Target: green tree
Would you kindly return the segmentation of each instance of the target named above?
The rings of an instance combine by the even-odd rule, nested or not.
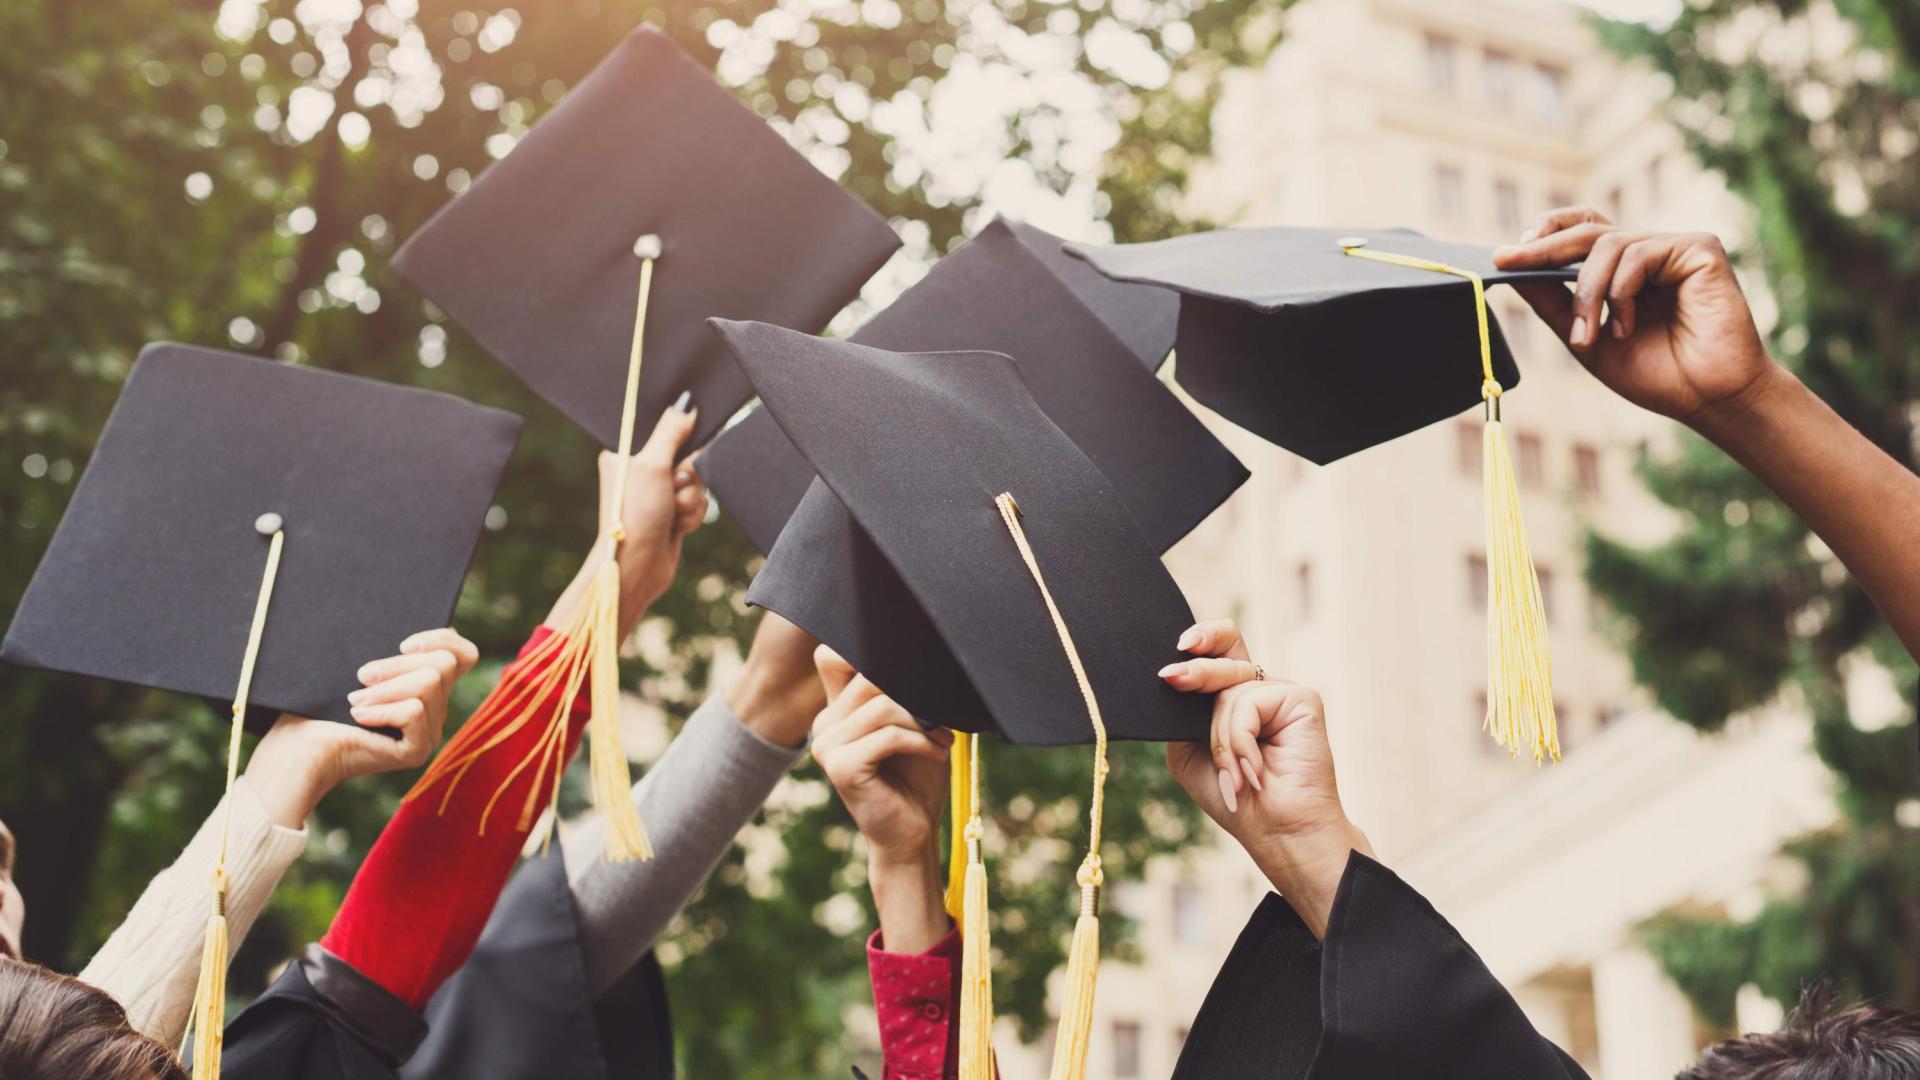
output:
[[[660,25],[854,193],[889,217],[910,243],[894,283],[982,221],[982,164],[1013,163],[1035,184],[1106,217],[1125,239],[1188,229],[1176,205],[1187,164],[1206,153],[1217,76],[1270,47],[1286,0],[1096,2],[869,0],[843,2],[570,0],[520,5],[440,0],[17,0],[0,6],[0,397],[0,611],[16,605],[141,343],[161,339],[215,345],[451,391],[529,418],[456,618],[495,660],[508,654],[565,580],[592,531],[592,446],[384,268],[397,244],[516,140],[631,27]],[[0,813],[20,836],[30,955],[70,969],[84,960],[217,797],[219,719],[191,700],[84,680],[9,670],[0,681]],[[665,941],[687,1072],[747,1078],[819,1074],[844,1067],[845,1009],[865,996],[859,938],[872,924],[849,823],[816,774],[806,766]],[[997,859],[1049,858],[1061,874],[999,883],[1000,1007],[1033,1035],[1044,1023],[1044,978],[1062,957],[1088,768],[1083,751],[996,752],[991,773]],[[682,576],[651,617],[672,645],[631,666],[628,683],[682,717],[705,690],[716,658],[747,639],[756,620],[741,602],[754,554],[724,516],[690,543]],[[323,806],[310,847],[235,965],[236,993],[258,990],[272,966],[321,930],[405,781],[361,780]],[[1150,747],[1116,755],[1107,861],[1120,874],[1180,845],[1197,820]],[[956,75],[1015,87],[987,139],[942,148]],[[469,708],[486,684],[478,677],[461,689]]]
[[[1730,1025],[1737,988],[1749,982],[1789,1006],[1807,981],[1831,977],[1843,994],[1920,1007],[1920,831],[1915,830],[1916,732],[1911,720],[1887,727],[1850,710],[1845,679],[1857,664],[1891,670],[1906,701],[1914,699],[1915,669],[1869,600],[1801,523],[1749,475],[1701,439],[1688,437],[1673,456],[1645,462],[1641,471],[1653,493],[1676,513],[1680,529],[1663,545],[1636,549],[1597,535],[1589,539],[1589,580],[1615,611],[1637,676],[1679,721],[1717,731],[1736,713],[1785,697],[1811,719],[1814,749],[1836,778],[1841,814],[1835,826],[1791,843],[1785,852],[1805,869],[1806,888],[1770,897],[1757,917],[1740,921],[1671,912],[1650,923],[1646,938],[1706,1020]],[[1673,114],[1696,156],[1753,206],[1757,226],[1745,260],[1768,281],[1781,311],[1770,344],[1777,355],[1879,447],[1912,466],[1920,462],[1915,428],[1920,385],[1920,173],[1913,168],[1920,127],[1920,6],[1909,0],[1699,0],[1664,28],[1612,22],[1602,31],[1621,54],[1646,61],[1673,81]]]

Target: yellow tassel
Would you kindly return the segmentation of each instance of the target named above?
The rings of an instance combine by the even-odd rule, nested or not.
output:
[[[193,1080],[218,1080],[221,1067],[229,944],[228,924],[225,915],[225,872],[219,872],[216,879],[214,906],[207,923],[199,976],[189,1020],[193,1041]]]
[[[964,829],[964,859],[961,924],[963,945],[961,981],[959,1051],[959,1080],[993,1080],[992,1032],[994,1021],[992,999],[990,929],[987,874],[983,862],[979,788],[980,755],[977,735],[960,734],[956,739],[956,747],[966,745],[968,816]]]
[[[645,328],[654,264],[660,248],[659,239],[648,235],[634,245],[642,261],[620,432],[620,463],[605,521],[607,547],[582,601],[555,634],[516,666],[546,666],[539,678],[525,682],[510,677],[516,668],[510,665],[500,684],[430,765],[404,799],[416,799],[446,779],[442,810],[456,785],[479,756],[506,741],[528,723],[536,721],[535,706],[560,688],[559,705],[545,720],[540,741],[504,779],[482,813],[478,829],[483,835],[495,802],[526,768],[550,775],[550,807],[543,844],[550,840],[557,813],[567,717],[583,683],[589,692],[590,708],[587,730],[591,800],[606,823],[605,859],[613,862],[652,859],[653,850],[630,793],[631,773],[619,732],[619,545],[625,538],[622,523],[627,471],[632,451]],[[519,829],[527,832],[539,818],[538,783],[531,786],[517,820]]]
[[[971,793],[971,762],[973,735],[956,731],[950,755],[950,846],[949,869],[944,909],[964,933],[966,927],[963,898],[964,880],[968,859],[965,832],[972,814]]]
[[[1483,398],[1488,413],[1483,437],[1484,499],[1488,553],[1488,712],[1483,726],[1513,757],[1528,752],[1536,762],[1561,759],[1552,689],[1551,659],[1544,604],[1526,535],[1512,462],[1500,420],[1502,389],[1493,371],[1490,323],[1484,279],[1478,273],[1431,260],[1388,252],[1367,250],[1365,238],[1339,240],[1345,254],[1382,263],[1465,278],[1473,285],[1479,343]]]
[[[1553,695],[1550,649],[1544,604],[1521,513],[1513,465],[1498,413],[1498,392],[1489,395],[1489,418],[1484,428],[1484,494],[1488,556],[1488,713],[1484,724],[1494,739],[1512,755],[1530,754],[1536,762],[1561,759]]]
[[[1097,855],[1090,855],[1078,874],[1081,887],[1081,908],[1070,945],[1063,1007],[1058,1023],[1054,1057],[1050,1074],[1051,1080],[1085,1080],[1100,953],[1098,908],[1101,873]]]

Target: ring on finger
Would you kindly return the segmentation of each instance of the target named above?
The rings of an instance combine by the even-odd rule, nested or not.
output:
[[[1263,667],[1257,663],[1252,664],[1253,670],[1252,681],[1264,681],[1266,677]]]

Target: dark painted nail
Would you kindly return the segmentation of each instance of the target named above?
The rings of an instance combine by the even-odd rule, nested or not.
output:
[[[676,399],[674,406],[675,411],[682,413],[689,413],[692,402],[691,391],[687,390],[682,392],[680,396]]]

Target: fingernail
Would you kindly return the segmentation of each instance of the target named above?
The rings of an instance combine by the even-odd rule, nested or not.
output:
[[[358,670],[356,674],[358,679],[364,684],[373,682],[372,677],[373,665],[365,665]]]
[[[1228,810],[1231,814],[1237,812],[1237,800],[1234,789],[1232,774],[1226,769],[1220,769],[1219,774],[1219,781],[1222,794]]]
[[[1583,315],[1575,318],[1571,328],[1569,337],[1572,344],[1583,345],[1587,343],[1588,337],[1588,321]]]
[[[674,410],[683,414],[689,412],[692,401],[690,390],[684,390],[674,403]]]
[[[677,481],[681,483],[690,483],[693,478],[692,470],[683,468],[676,472],[675,476]]]
[[[1258,792],[1264,790],[1258,769],[1252,761],[1242,756],[1240,760],[1247,777],[1254,790]]]
[[[1493,251],[1492,256],[1496,262],[1512,255],[1517,249],[1512,246],[1499,246]],[[1531,238],[1529,237],[1523,237],[1523,241]]]
[[[1159,671],[1159,676],[1164,679],[1177,677],[1184,674],[1187,666],[1183,663],[1175,663],[1166,666]]]
[[[359,707],[355,707],[350,710],[350,715],[356,720],[364,720],[370,717],[370,709]]]
[[[347,695],[347,699],[351,705],[358,705],[364,702],[369,691],[363,689],[351,692]]]
[[[1610,324],[1613,337],[1617,340],[1624,340],[1626,336],[1626,330],[1624,324],[1616,317]]]
[[[1196,629],[1190,627],[1181,635],[1176,644],[1176,648],[1182,651],[1189,650],[1199,643],[1199,635]]]

